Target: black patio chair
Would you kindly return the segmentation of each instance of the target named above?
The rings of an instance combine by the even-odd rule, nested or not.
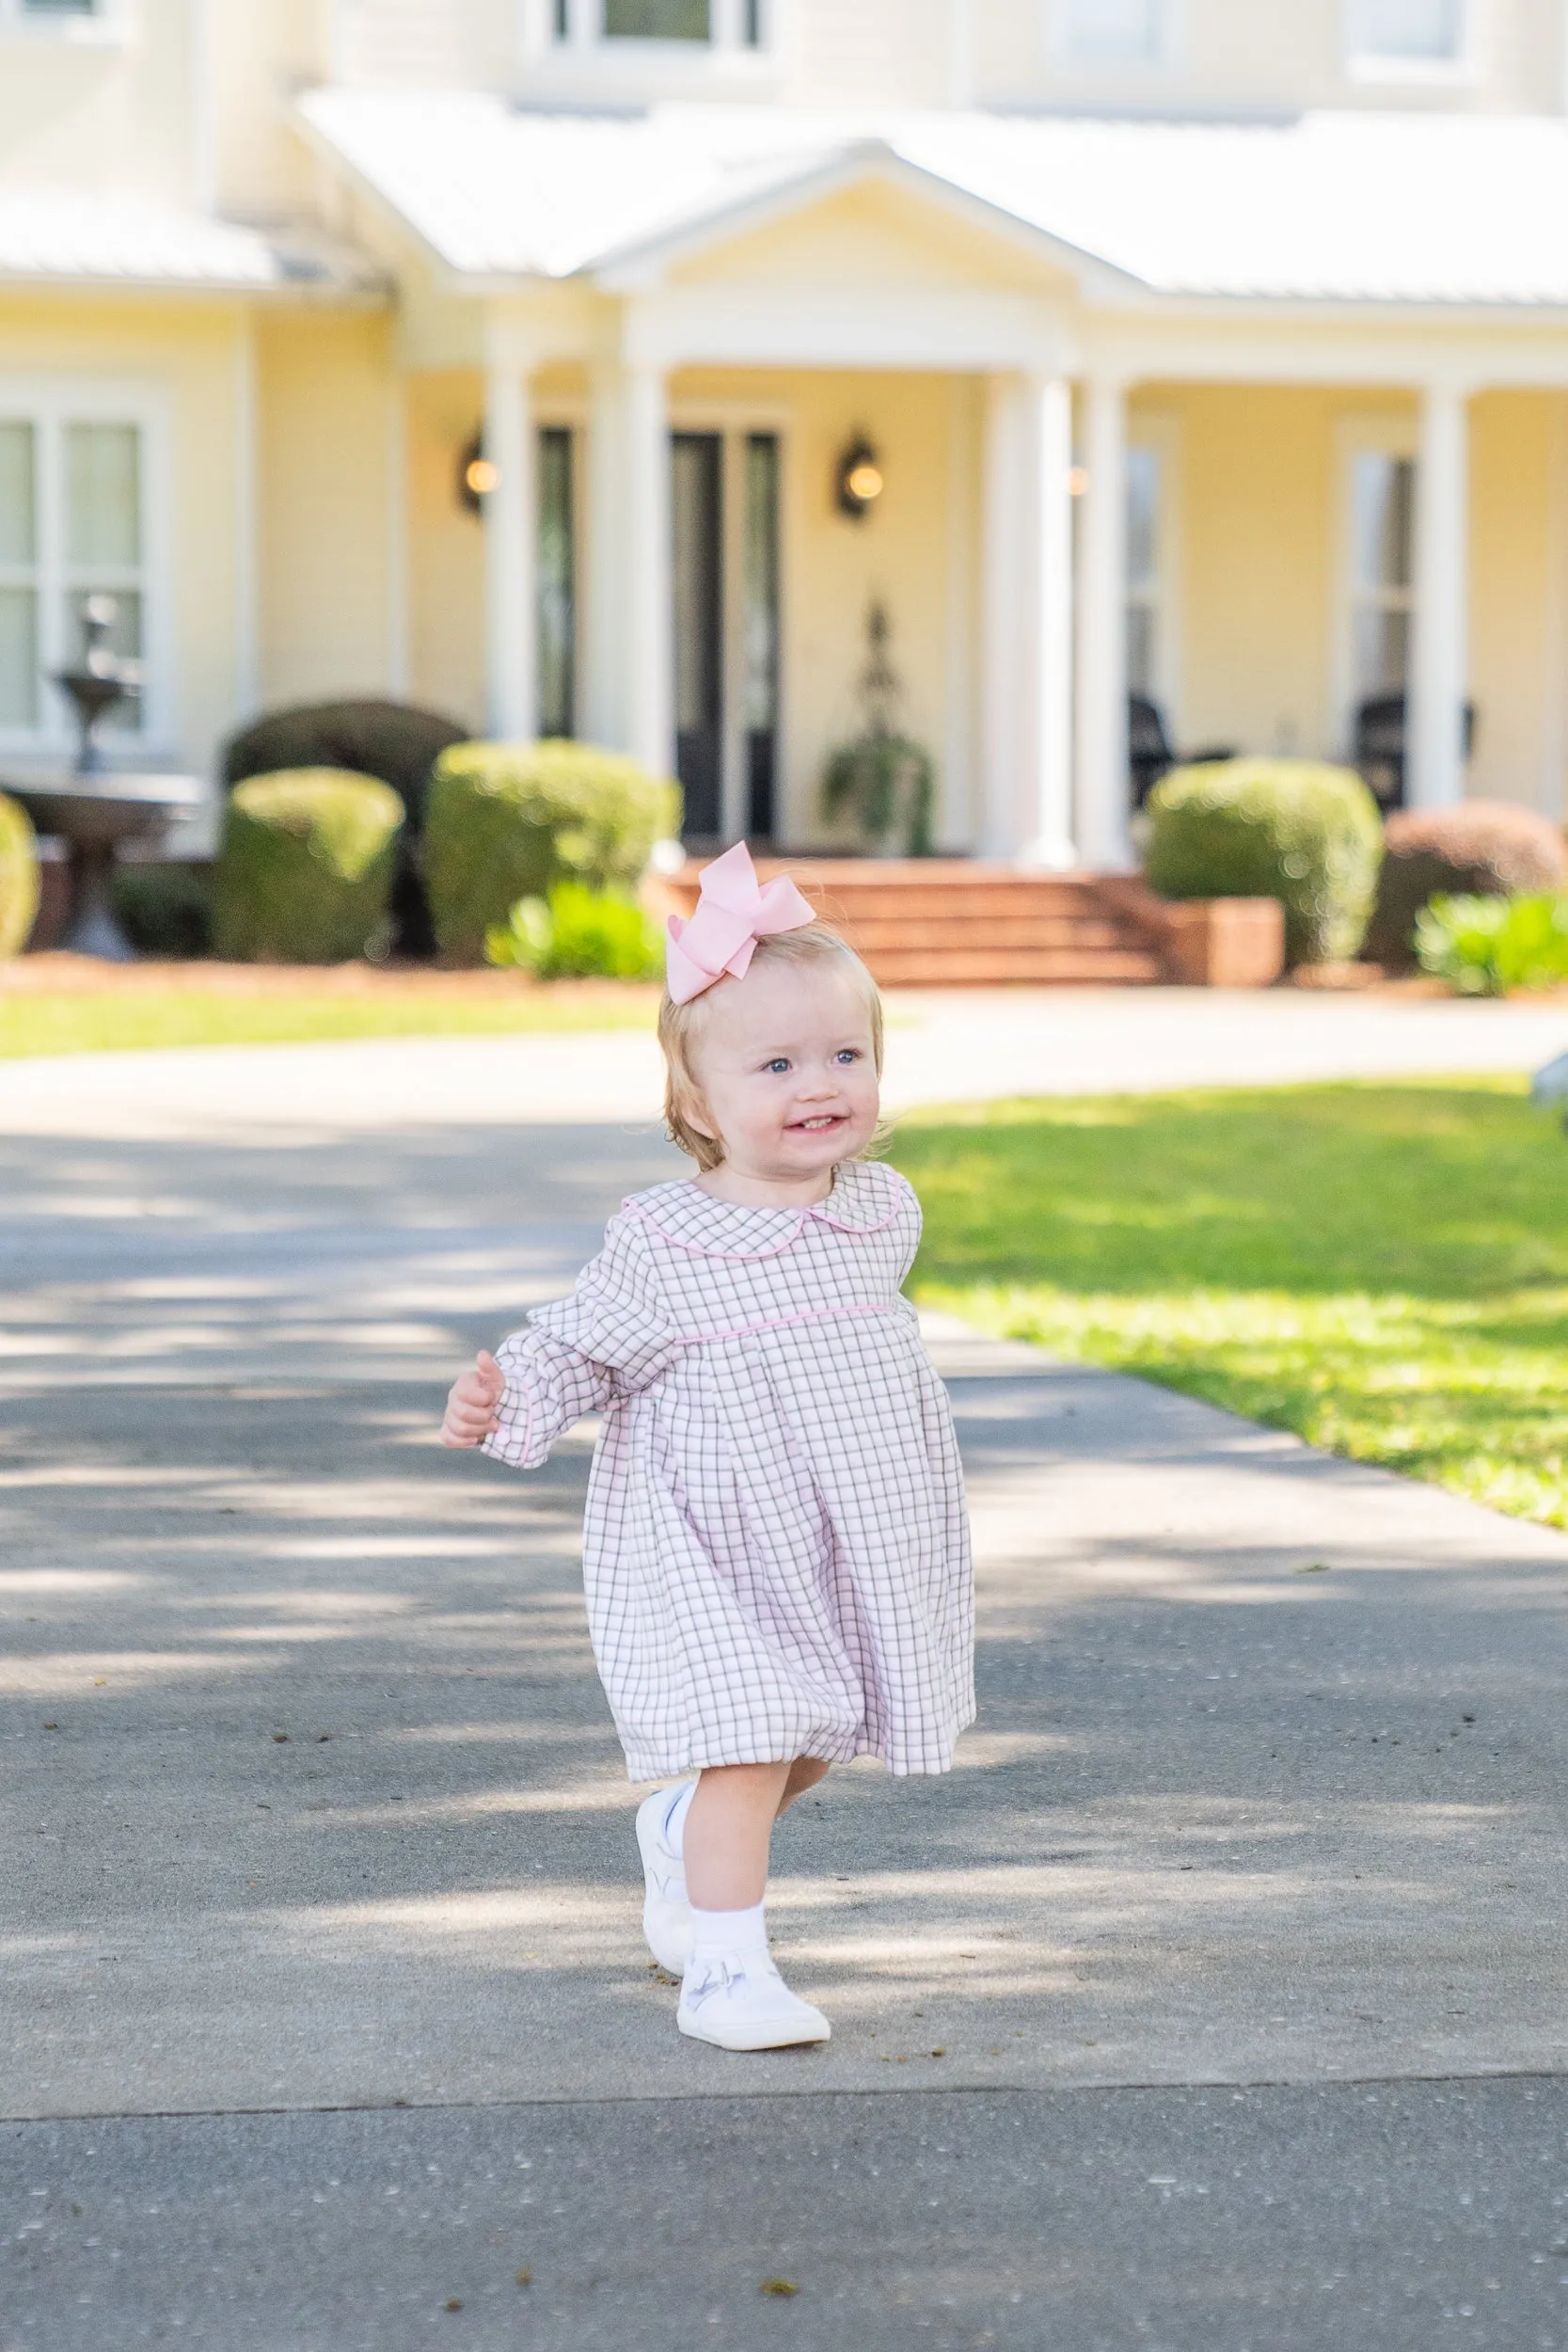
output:
[[[1402,807],[1405,803],[1407,710],[1407,696],[1402,691],[1365,698],[1357,707],[1354,718],[1353,761],[1385,812]],[[1473,753],[1477,725],[1476,706],[1466,701],[1464,713],[1464,755],[1467,761]]]
[[[1134,692],[1129,696],[1129,745],[1133,807],[1142,810],[1154,786],[1175,766],[1227,760],[1237,755],[1233,747],[1212,747],[1179,755],[1170,741],[1163,712],[1152,699]]]

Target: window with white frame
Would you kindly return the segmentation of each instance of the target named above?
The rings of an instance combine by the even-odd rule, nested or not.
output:
[[[1058,48],[1069,61],[1086,63],[1158,62],[1165,52],[1167,0],[1057,0]]]
[[[1350,463],[1349,573],[1349,679],[1353,710],[1375,697],[1402,693],[1406,687],[1412,631],[1416,469],[1414,458],[1386,449],[1361,448],[1353,452]]]
[[[1349,0],[1351,18],[1351,53],[1355,63],[1416,70],[1458,66],[1464,58],[1466,35],[1466,0]]]
[[[148,641],[146,433],[142,422],[48,405],[20,410],[6,407],[0,389],[0,739],[18,745],[59,743],[70,735],[63,702],[49,677],[81,655],[85,601],[96,594],[113,598],[115,618],[106,642],[115,653],[140,660]],[[135,693],[112,714],[105,732],[136,733],[142,725],[142,697]]]

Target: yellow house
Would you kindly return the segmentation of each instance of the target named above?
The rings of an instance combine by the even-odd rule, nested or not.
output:
[[[577,733],[681,772],[691,837],[832,842],[818,790],[826,753],[857,726],[867,608],[886,610],[907,727],[937,759],[941,845],[1057,867],[1124,866],[1134,791],[1129,732],[1156,707],[1174,744],[1345,755],[1369,703],[1402,711],[1404,795],[1426,805],[1485,793],[1562,815],[1568,729],[1568,11],[1548,0],[0,0],[0,773],[57,765],[71,734],[51,674],[75,650],[82,596],[108,589],[146,679],[112,743],[120,762],[211,770],[222,737],[258,709],[338,694],[394,694],[496,734]]]

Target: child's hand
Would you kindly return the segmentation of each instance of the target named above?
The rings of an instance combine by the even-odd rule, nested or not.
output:
[[[451,1448],[473,1448],[498,1427],[497,1411],[505,1391],[505,1378],[493,1356],[483,1350],[478,1355],[475,1369],[462,1375],[451,1389],[441,1432],[442,1443]]]

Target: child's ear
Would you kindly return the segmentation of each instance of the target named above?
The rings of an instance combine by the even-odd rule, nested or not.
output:
[[[712,1118],[700,1095],[692,1089],[682,1087],[677,1089],[676,1107],[683,1121],[689,1129],[708,1141],[717,1143],[719,1139]]]

